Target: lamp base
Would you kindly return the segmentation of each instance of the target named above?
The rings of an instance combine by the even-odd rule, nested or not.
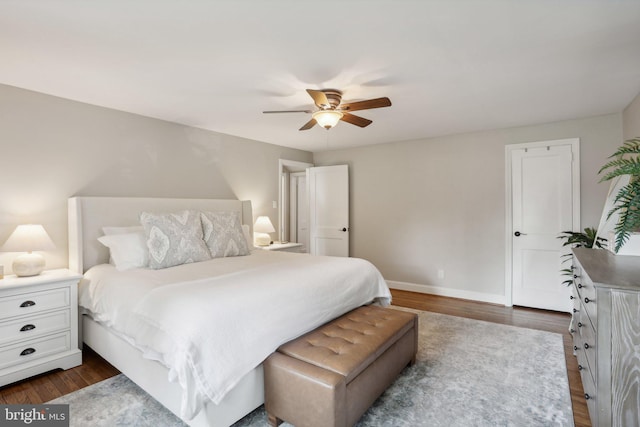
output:
[[[40,254],[36,253],[27,253],[19,256],[14,260],[12,265],[13,271],[16,276],[23,277],[33,276],[38,275],[44,270],[45,265],[45,261],[44,257]]]
[[[271,243],[271,238],[269,234],[263,233],[254,232],[254,244],[257,246],[269,246]]]

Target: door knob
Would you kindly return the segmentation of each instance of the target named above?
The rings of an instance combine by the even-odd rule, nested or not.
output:
[[[346,232],[348,229],[346,227],[344,227],[339,231]]]
[[[522,233],[518,231],[517,231],[513,234],[517,237],[518,237],[522,235]]]

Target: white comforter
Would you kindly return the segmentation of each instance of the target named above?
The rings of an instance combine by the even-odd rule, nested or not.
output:
[[[109,265],[100,265],[88,270],[80,286],[80,305],[90,311],[95,319],[112,328],[141,350],[146,358],[160,361],[169,368],[169,381],[178,381],[183,389],[181,417],[192,420],[207,399],[217,403],[250,371],[257,366],[280,345],[358,306],[372,302],[388,305],[391,297],[389,290],[381,275],[373,265],[363,259],[326,257],[255,250],[248,256],[217,259],[160,270],[134,270],[119,272]]]

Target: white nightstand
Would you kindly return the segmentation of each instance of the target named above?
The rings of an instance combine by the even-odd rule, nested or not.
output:
[[[82,361],[82,354],[78,347],[78,321],[77,284],[82,276],[65,269],[43,271],[39,276],[26,277],[6,276],[0,282],[0,386],[58,368],[67,369],[80,365]]]
[[[275,251],[279,251],[297,253],[306,253],[302,243],[294,243],[291,242],[287,243],[274,243],[268,246],[260,246],[259,248],[264,250]]]

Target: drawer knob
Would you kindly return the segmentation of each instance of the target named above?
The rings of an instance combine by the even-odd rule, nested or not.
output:
[[[578,322],[578,327],[580,327],[585,326],[580,322]]]
[[[591,399],[591,396],[587,393],[585,393],[585,399],[587,400]]]
[[[580,348],[579,347],[574,345],[573,349],[574,347],[574,351],[576,351]]]
[[[577,309],[573,308],[573,313],[577,313],[579,311]]]
[[[28,331],[32,330],[36,328],[36,326],[32,324],[26,324],[19,330],[22,332]]]
[[[570,331],[571,334],[575,333],[577,331],[575,329],[571,328]]]
[[[584,300],[585,303],[589,303],[595,301],[591,299],[590,299],[587,297],[585,297]]]
[[[589,349],[590,347],[588,343],[585,343],[584,346],[585,349]]]
[[[574,298],[574,297],[572,294],[570,297],[570,300],[573,300]]]
[[[37,304],[34,301],[28,300],[26,301],[25,301],[21,304],[20,305],[21,308],[32,307],[30,306],[34,306]]]
[[[579,276],[576,274],[573,275],[574,279],[577,279]]]
[[[20,354],[20,356],[24,356],[29,355],[36,352],[37,351],[33,348],[25,348]]]
[[[581,371],[584,369],[582,365],[578,365],[578,370]]]

